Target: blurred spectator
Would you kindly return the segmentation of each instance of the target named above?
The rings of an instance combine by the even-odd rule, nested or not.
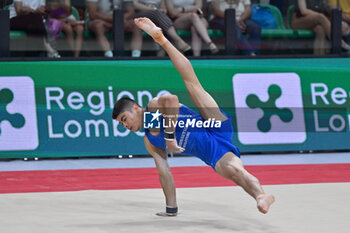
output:
[[[104,52],[104,57],[113,57],[113,53],[107,38],[105,34],[112,31],[113,25],[113,12],[114,6],[123,2],[122,0],[87,0],[87,6],[89,17],[87,24],[89,29],[95,34],[98,42]],[[133,57],[138,57],[141,55],[142,39],[142,33],[141,31],[130,19],[133,14],[133,8],[129,6],[125,9],[126,13],[124,15],[124,29],[129,32],[132,32],[131,44],[132,54]]]
[[[350,42],[350,0],[329,0],[329,3],[331,7],[337,7],[341,8],[342,12],[342,20],[343,18],[342,27],[342,32],[344,41],[349,44]],[[339,6],[337,6],[337,1],[339,4]]]
[[[213,55],[219,51],[216,46],[212,41],[209,36],[207,31],[208,23],[203,14],[202,7],[202,0],[165,0],[169,16],[174,20],[174,25],[176,29],[187,30],[191,30],[192,42],[193,56],[200,56],[201,48],[202,44],[202,40],[208,45],[211,52]]]
[[[134,23],[135,11],[132,0],[130,0],[130,1],[126,3],[124,1],[124,26],[128,31],[132,31],[131,50],[132,48],[132,57],[140,57],[141,55],[142,42],[143,38],[142,37],[142,32]]]
[[[46,17],[45,0],[14,0],[14,1],[9,8],[10,12],[10,30],[16,30],[25,31],[28,36],[38,36],[43,38],[44,46],[47,52],[48,57],[53,57],[58,58],[60,56],[54,48],[49,43],[47,39],[47,33],[44,22],[44,17]]]
[[[136,18],[141,17],[147,17],[152,21],[166,33],[175,43],[178,49],[183,53],[188,51],[192,48],[177,34],[172,21],[166,14],[166,8],[164,0],[133,0],[136,12],[135,16]]]
[[[83,39],[84,30],[83,21],[77,20],[75,18],[71,13],[72,13],[70,0],[47,0],[47,8],[49,16],[49,29],[52,34],[55,38],[59,37],[62,31],[64,32],[69,45],[74,54],[74,57],[78,57],[80,55]],[[76,34],[76,39],[74,39],[74,31]]]
[[[258,53],[258,49],[260,48],[261,35],[261,27],[255,22],[250,19],[251,15],[251,4],[250,0],[213,0],[211,5],[212,9],[212,13],[214,17],[210,22],[211,27],[215,29],[225,30],[225,19],[224,21],[225,14],[225,10],[229,8],[234,8],[236,16],[236,42],[237,48],[241,49],[245,55],[249,55],[254,56]]]
[[[322,0],[295,0],[295,5],[296,3],[295,12],[293,13],[291,25],[293,29],[308,29],[314,31],[315,35],[314,50],[314,54],[321,55],[326,54],[326,48],[327,38],[330,39],[331,37],[331,23],[324,13],[326,13],[328,9],[328,6],[326,2]],[[341,45],[344,50],[350,50],[350,46],[342,39]]]

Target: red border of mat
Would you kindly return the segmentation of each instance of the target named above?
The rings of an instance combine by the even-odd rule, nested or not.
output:
[[[33,171],[18,171],[0,172],[0,193],[51,192],[58,191],[103,190],[136,189],[156,188],[160,188],[157,172],[156,168],[123,168],[119,169],[95,169],[73,170],[55,170]],[[270,165],[246,166],[246,169],[258,178],[263,185],[314,183],[350,182],[350,164],[309,164],[307,165]],[[200,187],[231,186],[235,184],[220,177],[209,167],[171,167],[177,188],[190,187]]]

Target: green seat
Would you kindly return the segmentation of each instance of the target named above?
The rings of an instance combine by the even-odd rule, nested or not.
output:
[[[207,29],[209,37],[213,39],[214,38],[220,38],[224,36],[224,34],[221,30]],[[191,36],[191,32],[188,30],[177,30],[178,35],[183,38],[190,38]]]
[[[299,38],[314,38],[315,36],[314,32],[310,30],[297,30],[297,34]]]
[[[295,5],[291,5],[288,7],[287,14],[287,26],[288,28],[292,28],[291,26],[292,16],[295,9]]]
[[[214,38],[220,38],[224,36],[224,34],[221,30],[207,29],[209,37],[213,39]],[[177,30],[178,35],[182,38],[190,38],[191,36],[191,32],[188,30]]]
[[[279,9],[276,7],[272,5],[268,4],[256,4],[259,6],[264,8],[268,8],[274,17],[276,21],[276,24],[277,28],[275,29],[262,29],[261,36],[263,38],[273,38],[271,39],[280,38],[294,38],[296,37],[296,33],[292,30],[290,29],[286,29],[285,25],[284,24],[282,15]]]
[[[10,31],[10,39],[23,39],[27,38],[27,33],[24,31]]]
[[[191,32],[188,30],[177,30],[177,34],[182,38],[190,38],[191,36]]]
[[[220,38],[224,36],[224,32],[223,32],[220,30],[218,30],[208,29],[208,33],[211,38]]]
[[[274,17],[276,21],[277,27],[277,29],[286,29],[285,26],[283,22],[283,18],[281,13],[279,9],[276,7],[272,5],[268,4],[256,4],[259,6],[263,8],[268,8]]]
[[[276,7],[272,5],[268,4],[257,4],[261,7],[269,8],[271,12],[275,18],[276,19],[277,29],[263,29],[262,32],[261,37],[264,38],[312,38],[314,37],[314,33],[310,30],[295,30],[291,28],[290,24],[291,20],[291,16],[294,10],[294,5],[293,5],[288,9],[287,20],[287,29],[284,24],[282,15],[279,9]]]
[[[263,29],[261,32],[261,37],[264,38],[292,38],[296,37],[295,32],[293,30],[289,29]]]
[[[10,39],[25,39],[27,37],[27,33],[24,31],[10,31]],[[3,9],[5,10],[9,10],[10,5],[5,5]]]
[[[79,13],[77,9],[73,6],[71,8],[72,14],[77,21],[81,20],[80,19]]]
[[[294,30],[296,35],[297,35],[297,38],[314,38],[315,35],[313,31],[311,30],[305,30],[301,29],[297,30],[293,29]],[[290,5],[287,12],[287,27],[290,29],[292,29],[291,24],[293,13],[295,9],[295,5]]]

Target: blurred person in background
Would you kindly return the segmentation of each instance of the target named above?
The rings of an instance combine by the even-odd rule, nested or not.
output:
[[[331,23],[325,14],[329,11],[327,2],[320,0],[295,0],[295,10],[292,17],[291,25],[293,29],[306,29],[311,30],[315,33],[314,50],[314,55],[323,55],[327,53],[327,44],[331,37]],[[350,47],[343,39],[341,42],[341,46],[343,50],[350,51]]]
[[[115,6],[122,7],[124,0],[87,0],[87,6],[89,17],[87,24],[88,25],[88,29],[92,31],[95,35],[99,44],[103,50],[105,57],[113,57],[113,53],[110,45],[106,36],[106,32],[111,32],[113,27],[113,10]],[[124,27],[125,31],[132,33],[131,43],[132,57],[140,57],[141,53],[142,43],[142,33],[140,29],[133,23],[132,19],[134,14],[134,8],[130,5],[126,5],[125,9],[124,20]]]
[[[14,0],[14,1],[9,8],[10,14],[10,30],[14,30],[25,31],[28,36],[39,37],[43,37],[43,43],[44,47],[47,52],[47,56],[54,58],[59,58],[60,56],[53,46],[48,42],[48,36],[44,21],[47,16],[45,4],[45,0]]]
[[[209,36],[207,31],[208,23],[203,14],[202,7],[202,0],[165,0],[169,16],[174,20],[174,25],[176,29],[187,30],[191,30],[193,56],[200,56],[202,44],[202,40],[207,44],[212,54],[218,53],[219,51],[215,44],[214,44]]]
[[[337,7],[339,7],[342,11],[342,32],[344,41],[348,44],[350,43],[350,0],[329,0],[329,5],[334,8]],[[337,6],[337,2],[339,2],[339,6]]]
[[[83,39],[84,30],[83,21],[78,20],[72,15],[71,4],[70,0],[47,0],[47,9],[49,16],[49,29],[52,34],[55,38],[59,37],[62,31],[64,32],[69,45],[72,51],[73,51],[74,57],[78,57],[80,55]],[[74,40],[74,31],[77,37]]]
[[[238,49],[242,50],[243,54],[247,55],[256,56],[260,48],[261,38],[261,27],[255,22],[250,19],[252,14],[251,5],[251,0],[213,0],[211,5],[211,9],[213,16],[210,22],[210,26],[214,29],[219,29],[225,32],[225,10],[231,8],[235,9],[236,19],[236,45]]]
[[[163,30],[172,41],[174,41],[178,49],[183,53],[188,52],[191,48],[177,33],[173,24],[172,20],[168,17],[166,7],[164,0],[133,0],[134,5],[136,13],[134,18],[142,17],[146,17],[150,19],[159,27]],[[157,55],[163,55],[165,54],[159,53]]]

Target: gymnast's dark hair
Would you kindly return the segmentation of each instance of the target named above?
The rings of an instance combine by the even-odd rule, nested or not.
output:
[[[114,106],[113,112],[112,115],[112,119],[116,119],[118,116],[120,114],[126,111],[131,111],[132,106],[135,104],[139,106],[135,101],[130,98],[126,97],[123,97],[118,100]]]

